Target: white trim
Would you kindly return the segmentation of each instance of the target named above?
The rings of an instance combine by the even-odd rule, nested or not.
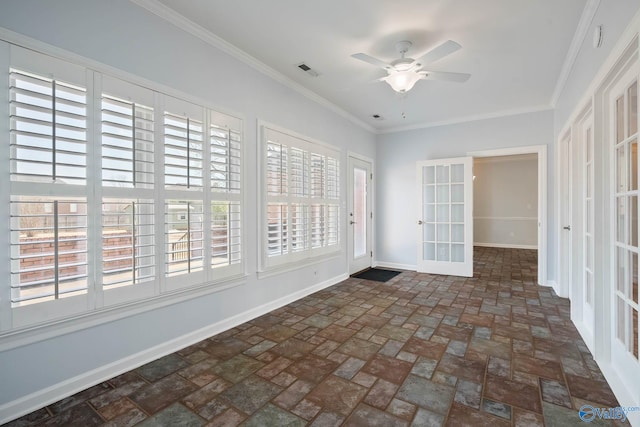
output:
[[[264,270],[255,272],[258,279],[263,279],[279,275],[285,273],[298,270],[304,268],[336,259],[340,259],[344,254],[341,249],[340,251],[331,253],[302,259],[272,267],[269,267]]]
[[[589,332],[588,328],[586,326],[581,318],[574,318],[573,315],[571,319],[577,329],[592,355],[594,354],[594,338],[593,333]]]
[[[0,405],[0,424],[5,423],[71,395],[164,356],[196,343],[263,315],[309,295],[346,280],[349,276],[345,273],[257,307],[251,309],[187,334],[153,347],[69,379],[65,381],[7,403]]]
[[[536,155],[532,153],[525,154],[515,154],[507,156],[491,157],[482,157],[474,159],[474,163],[493,163],[510,162],[523,161],[530,160],[536,158]]]
[[[547,163],[548,161],[546,145],[536,145],[534,146],[513,147],[498,149],[468,152],[466,156],[471,156],[475,158],[486,157],[507,156],[533,153],[537,154],[538,174],[538,222],[539,220],[537,245],[538,253],[538,284],[547,283],[548,244],[547,246],[547,225],[548,221],[547,204]]]
[[[396,263],[381,261],[374,260],[372,264],[372,267],[380,267],[392,269],[403,270],[413,271],[417,271],[417,265],[405,264]]]
[[[557,80],[553,94],[550,102],[551,106],[555,108],[560,97],[561,96],[585,39],[590,26],[602,0],[588,0],[584,8],[564,62]]]
[[[505,117],[552,110],[552,106],[548,105],[539,105],[530,107],[516,108],[481,114],[465,116],[448,120],[405,126],[400,126],[377,130],[376,134],[386,134],[437,127],[464,123]]]
[[[231,56],[281,84],[297,92],[308,99],[322,106],[366,130],[375,133],[376,129],[330,101],[305,87],[223,39],[156,0],[129,0],[133,3],[141,7],[188,33],[196,37],[217,49]]]
[[[554,280],[550,280],[545,283],[547,284],[541,284],[542,286],[546,286],[551,287],[556,294],[557,296],[558,292],[558,283]]]
[[[474,242],[473,244],[474,246],[483,247],[504,248],[511,249],[526,249],[537,250],[539,246],[535,245],[525,245],[513,244],[491,243],[482,243]]]
[[[633,392],[629,390],[624,381],[619,375],[612,364],[595,359],[602,373],[618,401],[620,406],[629,407],[640,407],[640,396],[634,396]],[[627,413],[627,419],[631,426],[640,426],[640,411],[636,411]]]
[[[477,220],[505,220],[524,221],[536,221],[538,217],[475,217],[472,219]]]

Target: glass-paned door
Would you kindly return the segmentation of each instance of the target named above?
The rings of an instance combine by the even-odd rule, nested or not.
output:
[[[594,258],[595,248],[594,237],[595,233],[594,216],[594,152],[593,129],[592,125],[593,119],[591,114],[585,121],[587,125],[583,130],[582,140],[583,160],[582,180],[583,208],[582,212],[583,218],[583,273],[582,277],[583,283],[583,323],[591,334],[593,334],[594,328],[594,306],[595,290],[594,285],[595,281]]]
[[[370,190],[372,177],[371,168],[371,163],[359,158],[349,157],[349,197],[348,230],[349,270],[351,274],[358,272],[371,267],[372,259],[371,233],[372,223],[371,194]]]
[[[610,144],[613,172],[612,206],[613,220],[612,234],[613,275],[613,323],[612,352],[613,364],[624,373],[634,391],[640,394],[640,364],[639,360],[640,346],[640,328],[638,290],[638,272],[639,240],[638,217],[639,200],[638,117],[638,67],[633,67],[611,91],[609,107],[611,112],[611,123]]]
[[[418,229],[418,272],[473,277],[473,218],[472,157],[457,158],[417,162],[419,212]]]

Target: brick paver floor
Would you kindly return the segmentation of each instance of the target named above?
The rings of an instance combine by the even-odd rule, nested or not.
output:
[[[494,426],[581,425],[577,409],[587,403],[597,407],[613,407],[619,405],[594,360],[570,320],[569,300],[558,298],[550,288],[536,286],[537,252],[530,250],[475,248],[475,273],[473,278],[432,275],[406,271],[385,283],[352,278],[227,331],[62,400],[15,421],[8,425],[119,426],[145,425],[178,426],[410,426]]]

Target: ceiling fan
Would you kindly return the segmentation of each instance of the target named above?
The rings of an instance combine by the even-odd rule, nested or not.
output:
[[[400,54],[400,58],[388,63],[364,53],[358,53],[351,55],[352,57],[383,69],[387,71],[388,75],[378,80],[387,82],[396,92],[405,93],[411,89],[418,80],[439,80],[457,82],[465,82],[470,78],[470,74],[463,73],[443,72],[423,70],[423,64],[429,64],[441,59],[461,49],[461,45],[451,40],[447,40],[420,56],[418,60],[404,56],[412,45],[411,41],[401,41],[396,44],[396,50]]]

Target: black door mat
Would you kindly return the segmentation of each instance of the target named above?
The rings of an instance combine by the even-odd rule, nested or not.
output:
[[[377,281],[381,282],[385,282],[389,280],[397,275],[401,273],[401,271],[390,270],[374,268],[371,268],[351,276],[352,277],[361,279]]]

